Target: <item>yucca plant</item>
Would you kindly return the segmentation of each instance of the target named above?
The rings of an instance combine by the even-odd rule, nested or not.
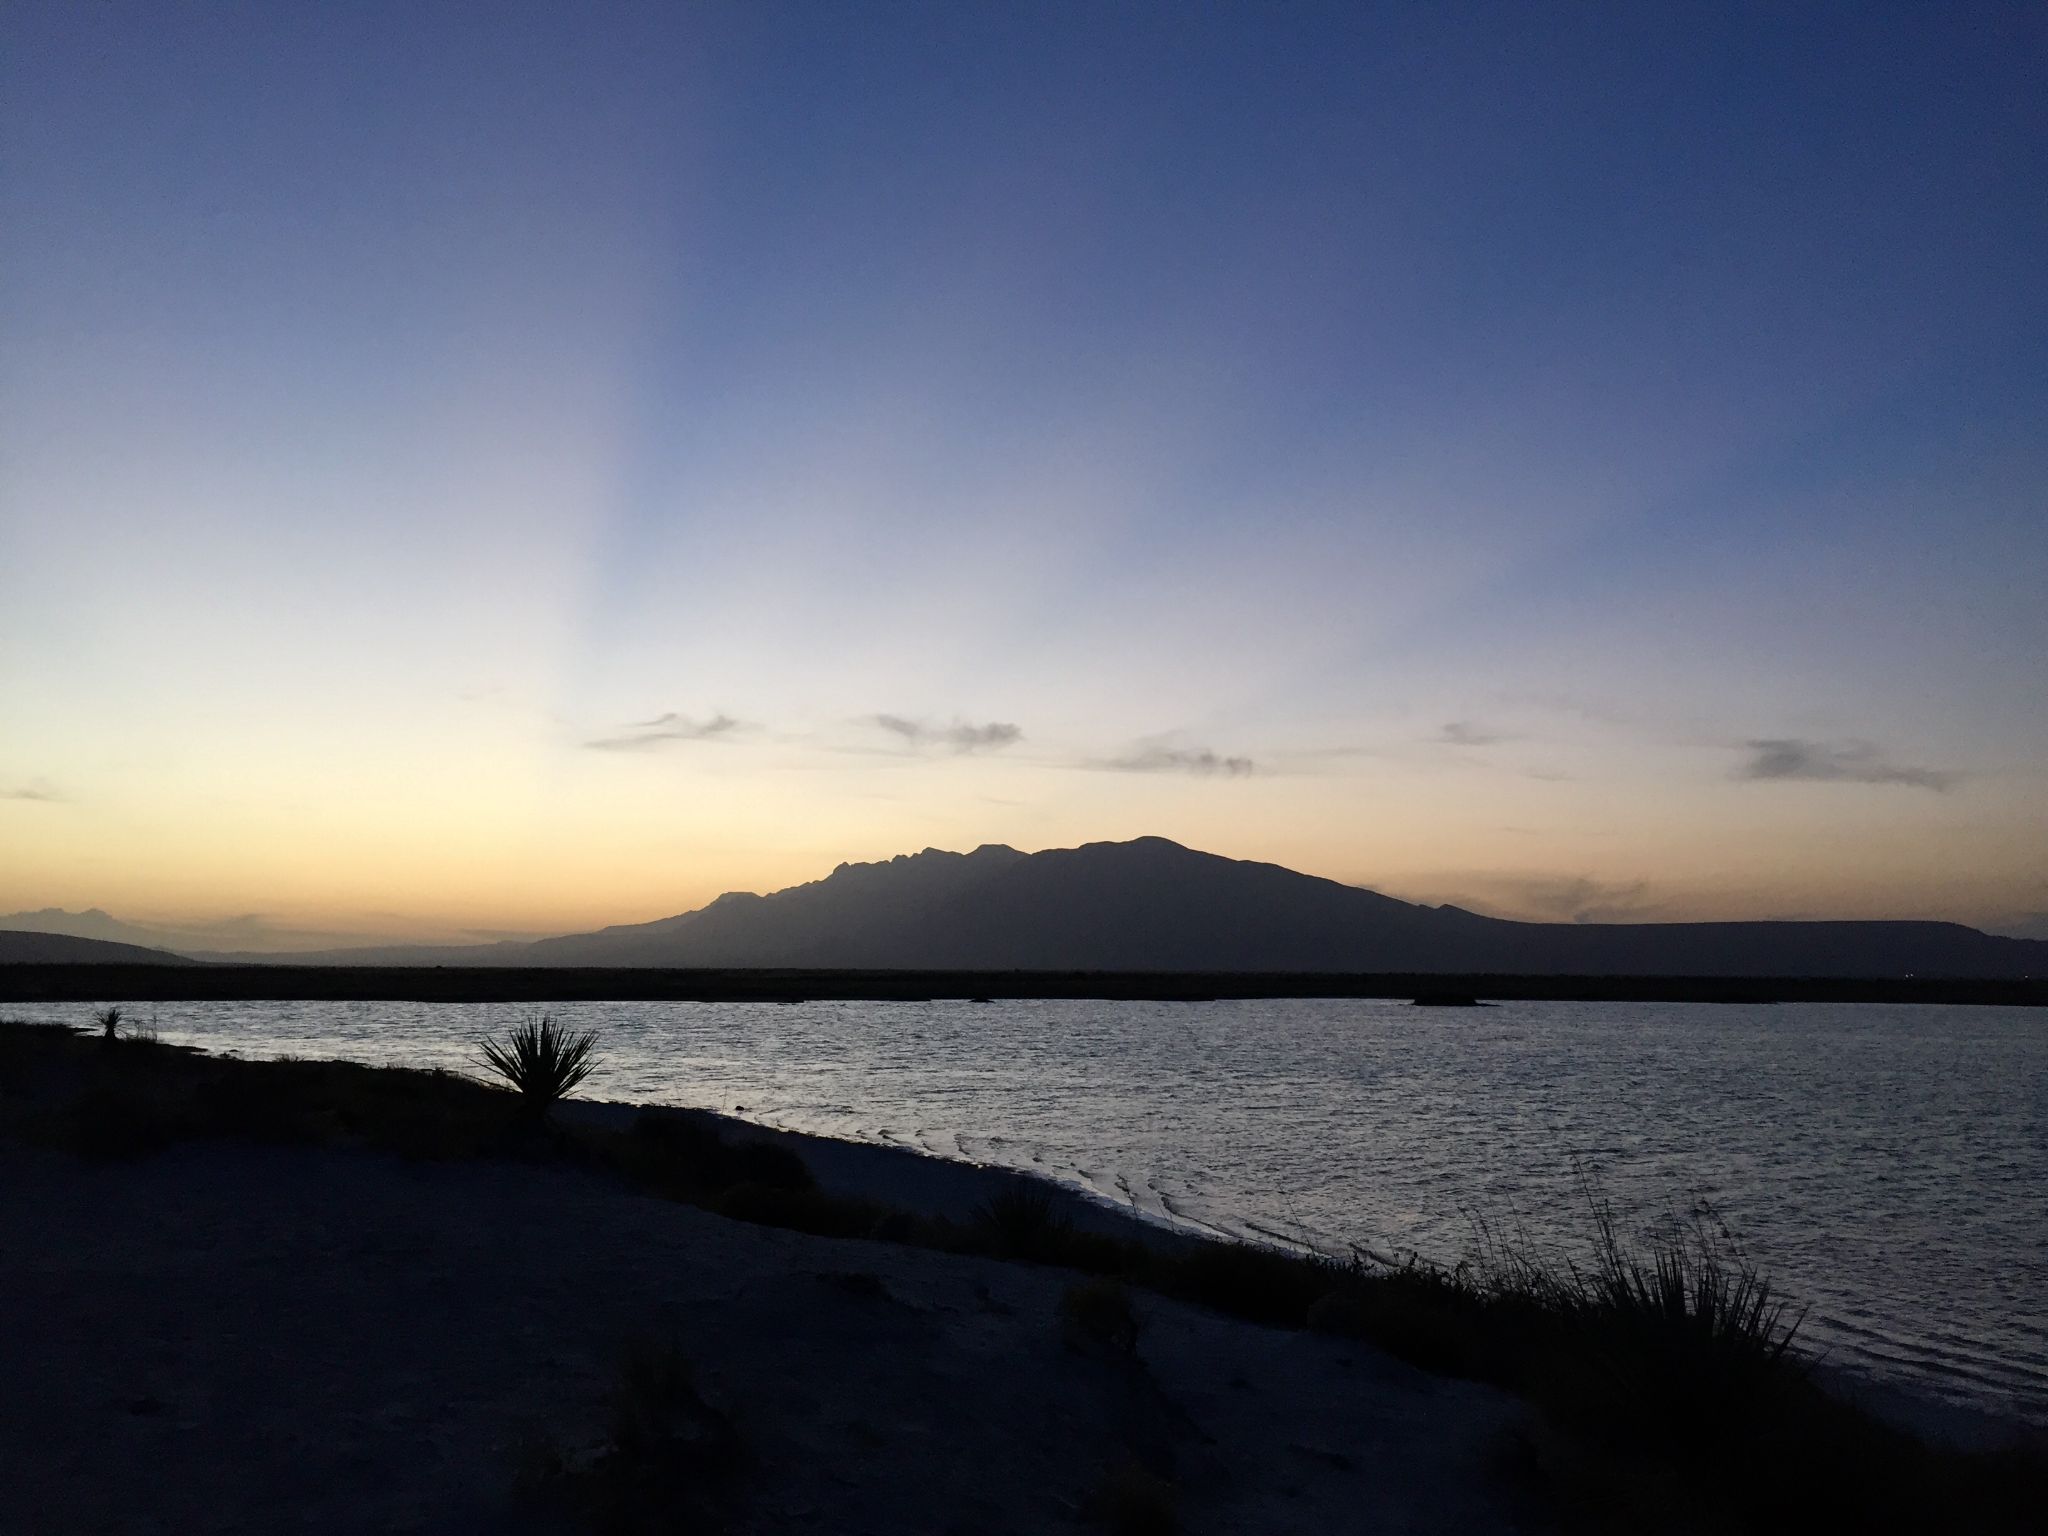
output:
[[[487,1037],[481,1044],[481,1063],[519,1093],[536,1119],[545,1117],[554,1104],[586,1080],[601,1061],[595,1050],[598,1035],[593,1031],[571,1033],[558,1026],[550,1014],[511,1029],[504,1043]]]
[[[114,1040],[117,1036],[119,1026],[123,1017],[123,1011],[116,1006],[95,1012],[94,1019],[103,1029],[103,1039]]]

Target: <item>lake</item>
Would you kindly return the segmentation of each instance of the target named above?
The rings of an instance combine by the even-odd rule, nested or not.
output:
[[[1479,1010],[1422,1009],[1384,1001],[1277,1000],[1194,1003],[1003,1001],[988,1003],[573,1003],[553,1010],[564,1021],[603,1033],[604,1068],[585,1088],[590,1096],[721,1109],[762,1123],[1037,1171],[1158,1219],[1263,1241],[1454,1261],[1474,1250],[1479,1226],[1560,1253],[1584,1252],[1591,1196],[1608,1200],[1630,1229],[1709,1203],[1775,1285],[1808,1312],[1802,1336],[1837,1368],[1941,1403],[2048,1421],[2048,1012],[1936,1006],[1507,1003]],[[525,1015],[506,1005],[238,1002],[159,1004],[154,1018],[162,1039],[253,1056],[291,1054],[469,1069],[478,1038]],[[28,1012],[87,1020],[90,1008],[41,1005]]]

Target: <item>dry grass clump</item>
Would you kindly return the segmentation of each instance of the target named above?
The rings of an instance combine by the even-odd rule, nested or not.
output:
[[[796,1193],[813,1189],[816,1183],[802,1158],[785,1147],[758,1140],[729,1141],[715,1123],[685,1111],[650,1108],[639,1110],[625,1134],[612,1147],[619,1168],[644,1187],[673,1198],[699,1203],[718,1197],[736,1186],[749,1184]]]
[[[1320,1329],[1368,1340],[1425,1366],[1498,1383],[1529,1397],[1543,1415],[1523,1447],[1520,1474],[1533,1493],[1574,1529],[1669,1529],[1764,1532],[1798,1529],[2020,1531],[2034,1529],[2048,1498],[2048,1461],[2036,1455],[1975,1456],[1938,1449],[1885,1426],[1820,1389],[1796,1343],[1801,1319],[1758,1273],[1723,1224],[1704,1207],[1633,1244],[1622,1237],[1608,1207],[1594,1200],[1591,1258],[1556,1260],[1487,1240],[1478,1259],[1455,1268],[1354,1266],[1305,1319]]]
[[[999,1257],[1040,1262],[1057,1262],[1073,1234],[1072,1225],[1050,1190],[1018,1179],[975,1208],[970,1225],[970,1235],[979,1249]]]

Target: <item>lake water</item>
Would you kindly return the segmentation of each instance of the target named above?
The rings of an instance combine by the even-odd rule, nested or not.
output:
[[[602,1031],[605,1067],[585,1088],[591,1096],[714,1108],[780,1127],[917,1147],[942,1156],[1034,1170],[1155,1216],[1224,1233],[1344,1252],[1350,1245],[1453,1261],[1474,1248],[1476,1219],[1559,1251],[1584,1250],[1589,1182],[1634,1226],[1708,1200],[1778,1287],[1808,1311],[1803,1335],[1845,1371],[1908,1387],[1918,1396],[2048,1422],[2048,1013],[2018,1009],[1848,1005],[1751,1006],[1509,1003],[1482,1010],[1433,1010],[1380,1001],[1277,1000],[1174,1004],[1082,1002],[559,1005],[558,1018]],[[246,1002],[163,1004],[155,1012],[162,1039],[251,1055],[294,1054],[467,1068],[478,1038],[524,1016],[507,1006]]]

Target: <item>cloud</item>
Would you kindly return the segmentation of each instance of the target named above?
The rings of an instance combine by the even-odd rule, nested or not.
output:
[[[634,723],[626,727],[624,734],[587,741],[584,745],[590,749],[608,751],[634,751],[655,748],[670,742],[706,741],[724,737],[740,729],[742,722],[722,712],[707,720],[698,721],[671,711],[648,721]]]
[[[1561,920],[1577,923],[1589,923],[1638,920],[1653,907],[1646,897],[1648,882],[1644,880],[1613,882],[1578,876],[1562,876],[1554,878],[1529,880],[1521,888],[1526,906]]]
[[[1436,739],[1439,743],[1464,747],[1482,747],[1513,739],[1505,734],[1490,730],[1474,722],[1466,721],[1453,721],[1445,724]]]
[[[1735,770],[1737,779],[1760,781],[1792,780],[1906,785],[1944,792],[1961,777],[1950,771],[1892,764],[1871,743],[1855,741],[1832,743],[1788,738],[1750,740],[1744,744],[1751,757]]]
[[[875,726],[898,737],[913,749],[938,748],[962,754],[1006,748],[1022,739],[1022,729],[1013,723],[993,722],[978,724],[957,720],[949,725],[937,726],[897,715],[882,713],[871,717]]]
[[[2017,914],[2005,921],[1991,925],[1989,931],[2009,937],[2042,941],[2048,941],[2048,912],[2037,912]]]
[[[1254,773],[1255,765],[1251,757],[1225,756],[1205,748],[1177,748],[1155,744],[1141,746],[1122,756],[1089,764],[1109,771],[1148,773],[1180,772],[1200,776],[1246,777]]]
[[[1445,877],[1442,883],[1452,894],[1424,897],[1488,914],[1530,921],[1585,923],[1638,922],[1669,915],[1669,906],[1653,897],[1646,880],[1608,881],[1567,873],[1483,873]]]
[[[43,785],[29,784],[0,789],[0,799],[32,802],[55,803],[63,799],[55,790]]]

